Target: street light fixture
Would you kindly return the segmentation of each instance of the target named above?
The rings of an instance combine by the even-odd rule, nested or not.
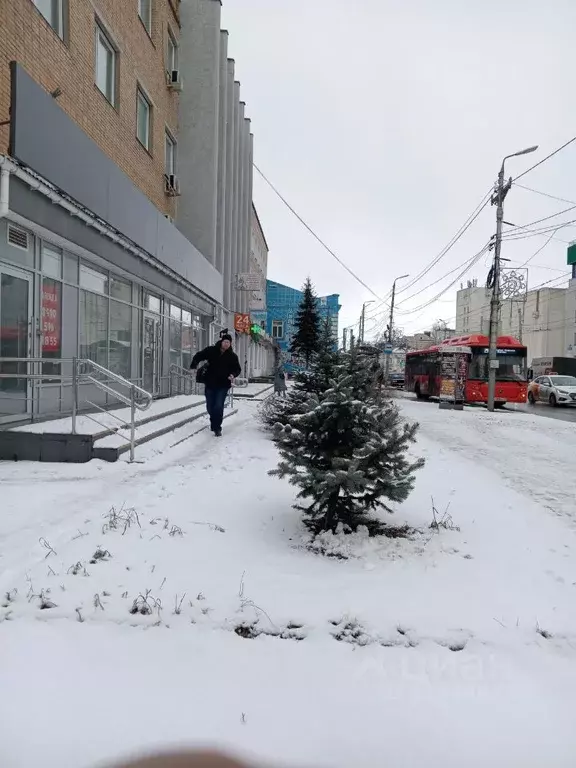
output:
[[[403,275],[396,277],[393,282],[393,286],[392,290],[391,299],[390,314],[388,330],[388,343],[392,345],[394,310],[395,303],[396,285],[397,281],[410,277],[408,273]],[[385,359],[385,380],[387,386],[389,382],[389,377],[391,353],[387,353]]]
[[[500,282],[501,256],[502,230],[504,212],[503,207],[504,200],[512,185],[512,178],[504,183],[504,173],[505,161],[510,158],[525,155],[538,150],[538,144],[503,157],[494,195],[490,203],[497,206],[496,216],[497,224],[492,272],[493,277],[492,294],[490,309],[489,344],[488,405],[488,410],[493,413],[495,406],[496,372],[498,366],[497,343],[500,307]]]

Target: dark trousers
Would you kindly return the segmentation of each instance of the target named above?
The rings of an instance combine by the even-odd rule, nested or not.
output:
[[[229,389],[225,387],[218,387],[214,388],[205,386],[206,409],[210,417],[210,427],[213,432],[221,429],[223,418],[224,406]]]

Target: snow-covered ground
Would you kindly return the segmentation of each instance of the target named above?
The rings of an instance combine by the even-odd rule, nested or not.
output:
[[[226,422],[222,441],[204,432],[174,447],[174,434],[139,454],[140,463],[69,465],[0,464],[0,607],[0,764],[5,768],[82,768],[138,750],[177,744],[213,744],[287,765],[326,766],[566,766],[574,764],[576,688],[576,485],[572,464],[576,441],[572,425],[521,414],[441,411],[435,405],[401,401],[405,415],[422,423],[415,453],[427,459],[412,496],[390,520],[422,529],[413,539],[326,541],[335,557],[321,557],[304,550],[298,514],[291,509],[295,489],[265,474],[275,465],[275,451],[255,422],[256,402],[238,402],[239,413]],[[431,531],[432,499],[441,517],[448,507],[450,528]]]

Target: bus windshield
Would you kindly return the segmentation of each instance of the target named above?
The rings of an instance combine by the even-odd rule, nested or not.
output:
[[[499,367],[496,373],[496,379],[499,381],[520,381],[524,382],[527,380],[526,357],[526,349],[510,349],[498,348],[497,355],[499,362]],[[469,369],[468,378],[478,380],[488,380],[489,372],[489,350],[486,348],[472,348],[472,357]]]

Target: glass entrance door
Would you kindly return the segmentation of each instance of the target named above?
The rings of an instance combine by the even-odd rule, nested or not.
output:
[[[161,325],[159,316],[146,313],[144,315],[143,340],[143,388],[148,392],[155,395],[159,392],[160,358],[161,353],[160,334]]]
[[[3,363],[1,358],[26,358],[31,356],[32,300],[32,278],[27,273],[0,265],[0,374],[26,374],[28,367],[27,363]],[[6,421],[23,416],[30,411],[30,392],[29,379],[16,378],[0,378],[0,421]]]

